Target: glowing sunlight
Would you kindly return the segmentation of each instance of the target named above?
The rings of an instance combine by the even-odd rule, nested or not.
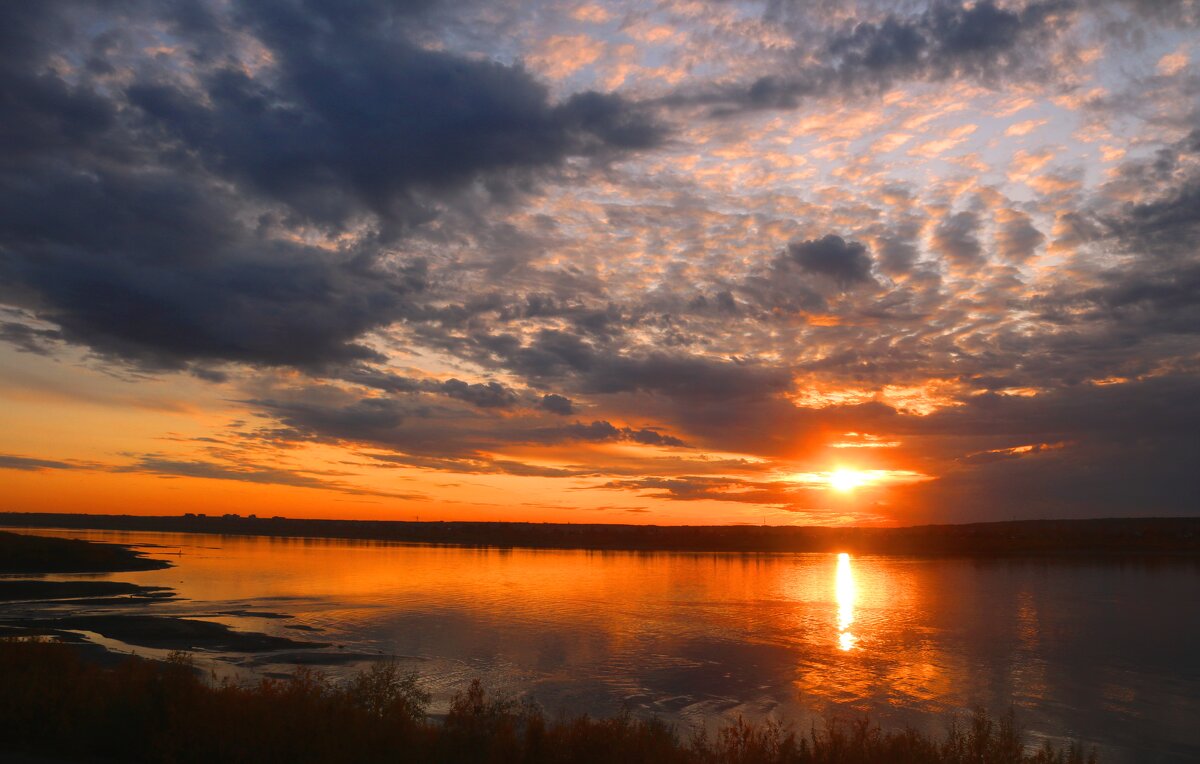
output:
[[[829,474],[828,479],[829,486],[840,492],[847,493],[869,482],[869,477],[867,473],[855,470],[845,469],[837,469]]]
[[[848,651],[853,648],[856,642],[856,637],[848,630],[854,620],[854,607],[857,591],[851,566],[849,553],[840,553],[838,557],[835,584],[835,589],[838,608],[837,624],[839,650]]]

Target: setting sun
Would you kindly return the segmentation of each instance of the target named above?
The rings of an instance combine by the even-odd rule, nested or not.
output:
[[[866,473],[860,471],[847,469],[838,469],[829,474],[828,479],[829,485],[834,489],[841,492],[849,492],[856,488],[861,486],[868,482],[868,478]]]

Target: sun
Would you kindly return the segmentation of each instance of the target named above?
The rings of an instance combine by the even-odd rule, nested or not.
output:
[[[841,492],[849,492],[867,482],[866,475],[860,471],[845,469],[838,469],[828,474],[828,480],[830,487]]]

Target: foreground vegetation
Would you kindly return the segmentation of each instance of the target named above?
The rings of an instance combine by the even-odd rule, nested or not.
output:
[[[915,731],[885,732],[863,720],[827,723],[825,729],[797,732],[777,724],[736,723],[713,736],[695,735],[685,739],[666,723],[623,715],[608,719],[576,718],[549,721],[535,706],[487,696],[478,682],[454,698],[444,722],[435,722],[425,716],[429,700],[414,676],[401,673],[395,663],[382,663],[342,684],[331,683],[318,674],[301,669],[289,680],[264,679],[254,685],[204,681],[184,653],[165,663],[131,659],[109,670],[82,660],[73,647],[45,640],[0,640],[0,740],[5,754],[20,751],[103,760],[160,762],[522,762],[758,764],[856,764],[869,762],[953,764],[1084,764],[1082,748],[1026,752],[1011,714],[996,721],[979,712],[966,725],[953,723],[943,739],[936,740]]]

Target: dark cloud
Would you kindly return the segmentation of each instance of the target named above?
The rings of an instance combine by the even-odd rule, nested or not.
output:
[[[730,401],[752,399],[775,395],[789,388],[792,380],[786,370],[753,362],[661,353],[651,353],[643,356],[631,357],[622,356],[610,357],[590,368],[581,381],[581,388],[591,394],[612,394],[630,392],[641,392],[661,395],[678,400],[719,400]]]
[[[43,173],[37,197],[26,189],[29,177],[0,176],[0,269],[6,283],[0,293],[61,328],[62,337],[99,351],[161,367],[178,366],[190,360],[227,360],[261,364],[309,366],[378,357],[357,339],[364,333],[401,317],[408,297],[423,287],[420,264],[394,268],[348,253],[338,257],[241,228],[234,221],[236,200],[168,174],[128,171]]]
[[[343,481],[328,479],[300,471],[243,464],[233,465],[197,460],[177,460],[157,455],[144,455],[132,464],[111,468],[110,471],[143,473],[165,477],[182,477],[232,481],[328,490],[359,496],[376,496],[413,499],[423,497],[418,494],[405,494],[363,489]]]
[[[471,383],[455,378],[440,380],[410,377],[361,364],[326,370],[330,376],[365,387],[394,394],[435,393],[485,409],[510,409],[526,406],[564,415],[575,413],[575,406],[569,398],[555,394],[545,394],[539,397],[527,390],[523,392],[495,381]]]
[[[979,452],[960,454],[960,466],[946,468],[939,480],[914,488],[911,501],[936,518],[955,519],[1111,516],[1152,512],[1163,515],[1193,513],[1200,483],[1193,467],[1200,455],[1194,433],[1200,425],[1200,387],[1193,376],[1176,375],[1122,384],[1082,385],[1033,397],[986,395],[962,407],[909,423],[913,430],[955,438],[941,443],[984,444],[994,458],[981,458]]]
[[[1193,335],[1200,334],[1200,262],[1174,268],[1160,269],[1120,269],[1104,274],[1102,286],[1086,290],[1072,301],[1076,306],[1083,306],[1086,311],[1080,318],[1104,322],[1134,338],[1146,339],[1159,334],[1174,334]]]
[[[1136,204],[1130,204],[1106,221],[1126,249],[1135,253],[1164,257],[1196,254],[1196,243],[1200,238],[1200,177],[1194,177],[1176,185],[1159,198]]]
[[[520,346],[514,338],[499,336],[480,338],[492,352],[504,359],[509,366],[527,378],[537,379],[542,378],[551,379],[571,374],[589,371],[599,363],[601,356],[594,344],[573,333],[556,329],[541,329],[530,344]]]
[[[260,400],[251,402],[268,412],[292,431],[286,436],[366,442],[386,442],[392,439],[394,434],[414,408],[392,398],[369,397],[346,401],[329,402],[299,398],[291,400]]]
[[[116,121],[118,111],[115,105],[86,85],[70,82],[45,65],[45,57],[51,46],[72,41],[62,39],[70,34],[70,24],[64,24],[60,14],[75,14],[86,17],[89,3],[68,1],[54,6],[38,3],[7,3],[0,10],[0,108],[6,116],[0,127],[0,144],[7,158],[36,152],[57,151],[70,155],[80,147],[95,144]]]
[[[678,438],[650,429],[635,429],[627,427],[619,428],[606,421],[594,421],[589,424],[577,423],[558,428],[545,428],[537,431],[537,436],[549,442],[576,440],[599,442],[630,441],[646,445],[683,447],[687,444]]]
[[[0,59],[0,92],[14,127],[0,136],[4,148],[0,170],[0,297],[61,328],[61,337],[105,353],[160,367],[175,367],[198,358],[269,364],[315,365],[376,355],[356,340],[366,332],[399,316],[406,296],[422,288],[419,266],[388,269],[361,253],[329,253],[283,240],[246,216],[247,202],[212,178],[160,161],[153,136],[115,116],[125,108],[112,92],[82,78],[71,85],[51,68],[47,58],[58,44],[86,45],[86,35],[49,7],[6,6],[0,27],[21,38],[20,55]]]
[[[1020,262],[1027,260],[1035,254],[1038,247],[1045,241],[1045,237],[1033,224],[1029,216],[1021,212],[1011,211],[998,227],[996,238],[997,251],[1003,257],[1009,260]]]
[[[592,157],[656,145],[663,133],[640,111],[613,94],[582,93],[555,104],[544,87],[521,68],[413,46],[404,35],[406,21],[420,8],[381,2],[356,2],[353,9],[282,1],[238,4],[229,17],[218,7],[199,4],[8,4],[0,13],[0,102],[6,115],[0,135],[0,298],[60,327],[62,339],[148,366],[173,369],[198,360],[314,368],[379,358],[362,337],[408,316],[427,282],[423,261],[385,254],[380,245],[400,227],[426,218],[470,185],[500,193],[527,183],[530,172],[559,166],[568,156]],[[134,27],[160,34],[159,21],[191,68],[187,77],[126,39]],[[306,220],[338,230],[365,222],[370,230],[339,250],[301,243],[291,228]],[[249,35],[263,46],[271,64],[258,72],[231,62]],[[478,405],[500,405],[504,394],[450,385],[446,394],[472,397]],[[40,346],[31,332],[10,327],[5,336],[28,349]],[[87,58],[89,66],[66,76],[55,57]],[[133,83],[117,87],[107,78],[120,68],[132,73]]]
[[[573,402],[569,398],[556,394],[546,394],[538,401],[538,406],[543,409],[552,413],[564,416],[570,415],[576,412],[576,408]]]
[[[905,230],[881,238],[878,242],[878,251],[881,268],[888,274],[907,274],[916,262],[919,255],[916,230]]]
[[[839,236],[828,235],[818,240],[808,240],[789,243],[786,252],[787,257],[807,272],[827,276],[844,288],[857,283],[873,281],[871,274],[872,261],[865,246],[860,243],[852,241],[848,242]]]
[[[621,346],[628,340],[620,335],[612,342],[559,329],[541,329],[526,343],[511,335],[484,333],[473,336],[470,341],[480,363],[509,369],[527,379],[564,385],[585,395],[607,395],[638,392],[688,399],[745,399],[773,395],[788,388],[791,379],[785,370],[738,359],[715,358],[686,353],[627,350]]]
[[[469,384],[463,381],[453,378],[440,383],[437,388],[446,395],[482,408],[508,408],[513,406],[520,400],[516,392],[497,382],[477,383]]]
[[[962,211],[946,216],[936,227],[932,239],[934,249],[952,262],[959,265],[977,265],[981,263],[983,251],[977,233],[979,226],[978,216],[973,211]]]
[[[84,470],[117,473],[138,473],[156,475],[163,477],[188,477],[329,490],[359,496],[384,496],[392,498],[424,498],[417,494],[404,494],[364,489],[347,482],[308,472],[274,467],[264,467],[243,462],[234,464],[201,460],[176,459],[158,454],[145,454],[126,464],[105,464],[86,462],[51,460],[0,454],[0,468],[25,471],[60,470]]]
[[[477,472],[502,459],[493,455],[515,445],[552,446],[579,442],[592,443],[630,442],[656,446],[686,448],[686,442],[656,427],[642,428],[615,425],[605,419],[543,427],[518,417],[502,417],[471,400],[481,411],[439,407],[416,395],[401,400],[393,397],[348,398],[344,393],[315,388],[290,390],[288,396],[251,402],[281,427],[266,427],[243,434],[247,439],[281,443],[307,440],[357,444],[393,450],[432,468],[449,469],[453,464]]]
[[[645,115],[616,95],[579,93],[558,104],[551,103],[545,87],[520,68],[417,47],[402,32],[411,9],[391,3],[360,3],[354,14],[320,4],[273,0],[237,3],[236,21],[270,49],[274,62],[270,76],[251,76],[235,66],[208,71],[198,94],[162,79],[140,82],[128,90],[130,102],[140,109],[152,126],[193,149],[218,174],[239,178],[314,222],[341,224],[363,209],[392,222],[416,222],[429,216],[431,200],[479,179],[499,193],[525,180],[505,173],[553,167],[570,155],[584,156],[651,147],[660,142],[663,132]]]
[[[634,442],[646,445],[680,447],[687,447],[687,443],[676,437],[664,434],[657,429],[643,429],[635,430],[631,428],[624,428],[623,433],[626,438]]]
[[[869,299],[876,298],[867,310],[879,310],[883,304],[878,298],[886,299],[873,272],[875,261],[865,244],[833,234],[818,239],[792,241],[766,263],[754,266],[724,294],[737,293],[750,318],[764,324],[777,323],[781,318],[799,314],[825,314],[867,307]],[[727,315],[738,310],[736,302],[729,308],[718,308],[713,315]]]
[[[1165,166],[1147,173],[1146,163],[1135,161],[1121,169],[1123,176],[1150,188],[1141,202],[1090,211],[1079,239],[1117,255],[1107,267],[1095,269],[1090,281],[1063,281],[1034,298],[1032,304],[1044,319],[1072,331],[1076,342],[1106,349],[1109,362],[1118,368],[1117,374],[1135,376],[1157,367],[1186,365],[1197,357],[1193,339],[1200,325],[1200,252],[1195,245],[1200,239],[1200,176],[1176,170],[1186,156],[1190,161],[1200,150],[1194,133],[1181,142],[1163,149],[1153,163]],[[1134,359],[1140,360],[1140,366],[1129,368]]]
[[[33,327],[19,321],[7,321],[0,323],[0,340],[12,345],[21,351],[44,355],[49,355],[52,351],[54,343],[62,339],[61,331]]]
[[[1193,26],[1200,25],[1200,11],[1191,0],[1085,0],[1080,4],[1091,9],[1103,11],[1114,7],[1132,12],[1137,20],[1152,20],[1159,23],[1175,26]],[[1123,22],[1129,27],[1131,21],[1126,17]]]
[[[527,477],[541,477],[556,478],[589,476],[601,471],[594,467],[573,467],[563,468],[529,464],[514,460],[490,458],[482,455],[449,456],[445,457],[398,453],[374,453],[367,455],[376,462],[387,465],[444,471],[463,474],[504,474]]]
[[[8,469],[24,471],[59,470],[65,470],[87,468],[76,463],[4,454],[0,454],[0,469]]]
[[[735,478],[688,475],[668,478],[654,477],[614,481],[603,484],[602,488],[640,491],[645,496],[674,501],[721,501],[770,506],[796,511],[811,511],[819,507],[823,492],[804,486],[782,482],[755,481]]]
[[[879,92],[902,80],[942,80],[950,78],[972,78],[988,84],[1032,67],[1042,57],[1041,43],[1055,33],[1059,17],[1071,14],[1076,4],[1067,0],[1032,1],[1019,8],[1001,7],[989,0],[972,4],[935,0],[923,12],[909,16],[890,14],[878,22],[858,22],[828,33],[814,64],[810,48],[798,52],[796,63],[745,85],[730,85],[673,96],[667,103],[710,103],[722,110],[796,107],[802,99],[840,92]]]

